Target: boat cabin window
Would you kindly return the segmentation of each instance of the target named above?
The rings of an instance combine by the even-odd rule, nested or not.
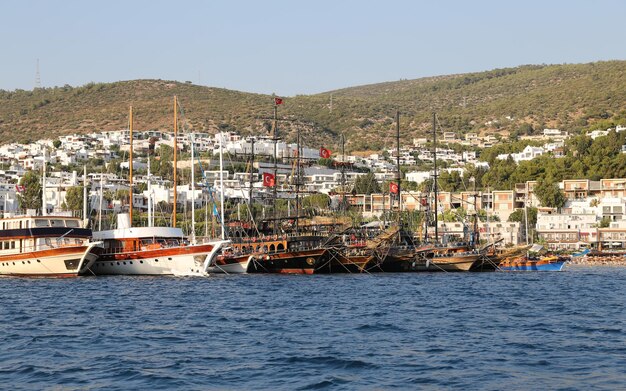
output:
[[[70,227],[75,228],[79,227],[79,221],[75,220],[66,220],[65,222],[67,227]]]
[[[36,219],[35,222],[35,226],[38,227],[48,227],[49,225],[49,221],[46,219]]]
[[[65,226],[64,221],[65,220],[55,219],[51,219],[50,222],[50,226],[53,227],[63,227]]]

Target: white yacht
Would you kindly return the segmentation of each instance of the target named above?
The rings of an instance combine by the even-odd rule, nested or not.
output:
[[[89,274],[89,269],[97,259],[100,250],[99,243],[90,242],[92,231],[81,227],[81,219],[64,216],[20,216],[0,219],[0,275],[29,276],[69,277],[81,274]]]
[[[210,263],[227,241],[216,241],[199,244],[191,244],[180,228],[164,227],[130,227],[129,214],[118,214],[118,229],[93,232],[94,239],[103,242],[103,251],[91,270],[97,275],[206,275]]]

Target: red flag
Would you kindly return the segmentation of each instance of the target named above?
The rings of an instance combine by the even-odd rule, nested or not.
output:
[[[389,185],[389,189],[390,193],[394,193],[397,194],[399,190],[398,186],[399,185],[393,182],[390,182]]]
[[[420,202],[422,206],[426,206],[428,205],[428,201],[427,198],[421,198],[421,201]]]
[[[322,147],[319,152],[319,156],[326,159],[330,158],[331,154],[331,151],[327,149]]]
[[[269,173],[263,173],[263,186],[268,187],[274,187],[275,185],[275,177],[273,174]]]
[[[274,97],[274,101],[275,105],[279,105],[283,104],[283,98],[278,97]]]
[[[25,191],[25,186],[23,185],[16,185],[16,190],[17,192],[21,192]]]

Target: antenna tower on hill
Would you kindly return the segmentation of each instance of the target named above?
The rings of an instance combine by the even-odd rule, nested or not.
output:
[[[36,64],[36,68],[35,85],[35,89],[40,89],[41,87],[41,82],[39,64],[39,59],[37,59]]]

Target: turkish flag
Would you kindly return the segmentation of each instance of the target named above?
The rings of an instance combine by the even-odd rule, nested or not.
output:
[[[274,187],[275,185],[275,177],[273,174],[269,173],[263,173],[263,186],[268,187]]]
[[[399,185],[393,182],[390,182],[389,187],[390,194],[391,193],[393,193],[397,194],[399,190],[398,186]]]
[[[283,98],[278,97],[274,97],[274,101],[275,105],[279,105],[283,104]]]
[[[421,201],[420,202],[422,206],[426,206],[428,205],[428,201],[427,198],[421,198]]]
[[[326,159],[330,158],[331,154],[331,151],[327,149],[322,147],[319,152],[319,156]]]

